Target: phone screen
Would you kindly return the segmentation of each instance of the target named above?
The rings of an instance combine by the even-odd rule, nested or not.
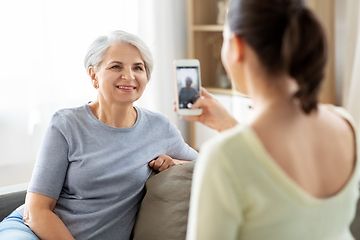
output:
[[[190,109],[192,105],[200,96],[199,72],[199,68],[196,66],[177,66],[176,71],[178,95],[179,108],[182,109]]]

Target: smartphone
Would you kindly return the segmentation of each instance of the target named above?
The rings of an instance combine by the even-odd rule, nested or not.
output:
[[[192,104],[201,96],[201,85],[200,68],[200,64],[199,60],[195,59],[183,59],[174,61],[175,85],[175,91],[177,102],[176,110],[179,115],[199,115],[203,112],[201,108],[195,109],[191,109]]]

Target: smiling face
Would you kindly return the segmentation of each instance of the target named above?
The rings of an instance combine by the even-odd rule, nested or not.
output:
[[[110,103],[121,104],[131,104],[140,98],[144,91],[147,83],[147,77],[144,62],[137,47],[127,44],[119,44],[109,47],[105,53],[104,58],[97,70],[92,67],[89,68],[89,72],[94,86],[98,85],[99,92],[98,96],[100,100],[104,100]]]

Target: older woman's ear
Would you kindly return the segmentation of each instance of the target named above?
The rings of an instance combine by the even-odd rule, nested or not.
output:
[[[92,85],[95,86],[93,87],[97,89],[99,85],[98,86],[98,82],[96,78],[96,74],[95,70],[93,66],[90,66],[88,70],[88,73],[91,79]]]

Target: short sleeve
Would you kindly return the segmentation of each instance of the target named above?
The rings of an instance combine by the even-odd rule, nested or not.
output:
[[[40,148],[28,191],[37,193],[56,199],[58,199],[62,189],[66,174],[69,162],[68,159],[69,145],[65,136],[66,128],[65,120],[59,115],[55,114],[52,118],[49,125]]]
[[[230,239],[237,239],[243,220],[241,201],[239,196],[241,191],[231,167],[231,163],[220,147],[215,144],[207,144],[201,149],[199,157],[195,166],[191,194],[190,208],[187,235],[187,240],[207,240]]]
[[[175,125],[171,123],[169,119],[167,119],[168,123],[168,137],[169,145],[168,149],[167,154],[173,158],[181,160],[194,160],[198,157],[198,153],[192,148],[187,144],[185,142],[180,132],[176,127]]]

